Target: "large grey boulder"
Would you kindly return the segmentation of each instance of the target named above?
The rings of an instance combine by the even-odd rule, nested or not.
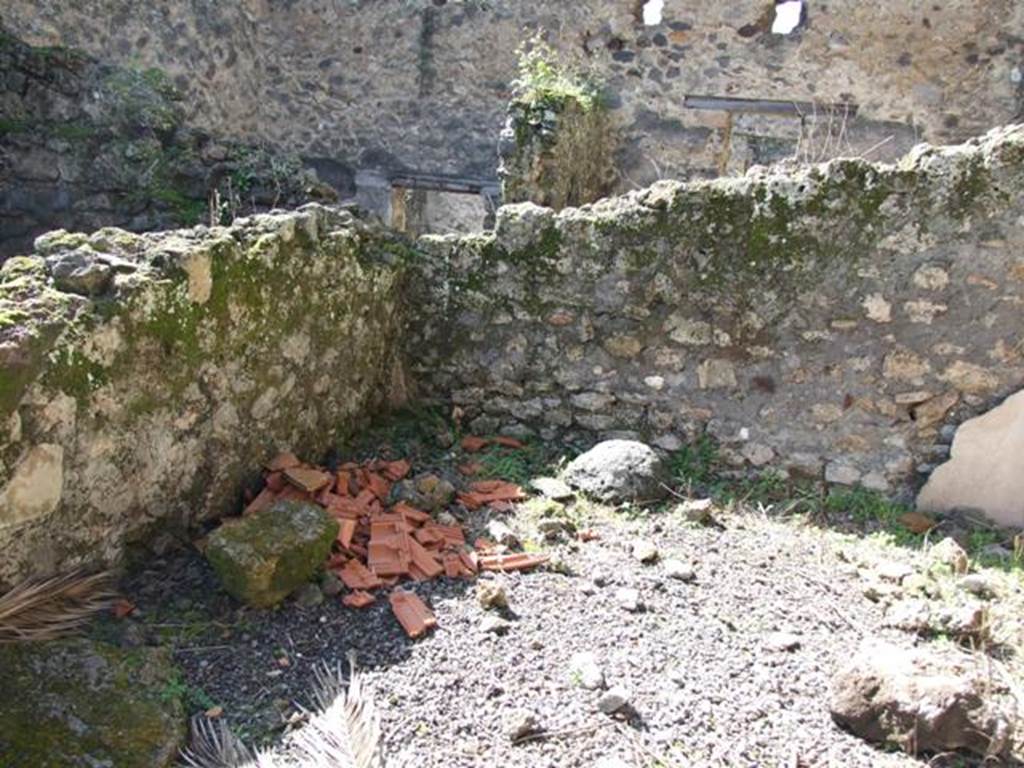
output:
[[[65,768],[69,766],[116,766],[120,768],[164,768],[174,764],[186,736],[186,720],[182,703],[176,693],[176,676],[165,650],[146,648],[125,650],[90,640],[78,639],[28,644],[0,645],[0,766],[40,768]]]
[[[1013,709],[1009,702],[1000,700],[982,663],[957,650],[924,647],[908,649],[870,640],[833,677],[830,704],[833,719],[860,737],[873,742],[895,745],[913,752],[938,752],[966,750],[982,755],[1001,756],[1011,747],[1013,727]]]
[[[225,589],[236,598],[256,607],[271,607],[309,581],[323,564],[338,533],[338,523],[319,507],[309,504],[285,501],[276,503],[268,508],[222,526],[210,535],[205,555],[218,574]]]
[[[640,442],[628,440],[609,440],[598,444],[572,461],[566,469],[563,478],[570,486],[599,501],[610,503],[663,498],[668,492],[663,484],[667,479],[667,473],[663,461],[653,449]]]

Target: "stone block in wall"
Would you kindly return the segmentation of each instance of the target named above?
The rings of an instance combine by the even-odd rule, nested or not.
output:
[[[403,241],[347,212],[311,205],[289,214],[253,216],[228,226],[139,235],[110,228],[89,235],[57,232],[39,238],[34,255],[9,259],[0,269],[0,549],[0,586],[26,576],[117,560],[126,542],[155,528],[184,526],[237,509],[242,482],[280,449],[314,457],[361,424],[386,400],[404,323],[401,300]],[[106,266],[103,284],[55,281],[55,270],[69,264]]]

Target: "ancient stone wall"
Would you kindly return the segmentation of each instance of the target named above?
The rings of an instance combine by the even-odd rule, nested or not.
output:
[[[109,66],[69,49],[30,47],[0,30],[0,259],[19,253],[29,253],[34,237],[54,228],[89,230],[114,225],[138,232],[219,220],[222,224],[235,216],[279,206],[293,207],[318,196],[334,197],[334,191],[317,182],[315,173],[304,169],[296,156],[232,140],[221,140],[186,125],[182,97],[160,69]]]
[[[494,177],[496,141],[515,71],[515,47],[540,27],[565,54],[604,78],[625,143],[620,159],[620,191],[645,185],[657,179],[713,176],[797,154],[811,160],[871,150],[872,160],[896,158],[919,140],[957,142],[1020,116],[1024,91],[1024,5],[1014,0],[905,1],[807,0],[804,25],[788,35],[771,34],[775,10],[773,0],[741,0],[725,3],[667,0],[661,21],[646,26],[638,0],[583,0],[571,3],[525,0],[255,0],[228,3],[200,0],[142,3],[131,0],[5,0],[2,18],[18,35],[35,44],[74,46],[110,62],[163,69],[184,93],[188,119],[213,134],[267,142],[305,156],[335,188],[347,189],[360,169],[401,170],[489,179]],[[819,114],[820,104],[856,104],[856,114]],[[802,115],[784,107],[795,101],[811,126],[801,129]],[[710,104],[687,99],[694,96],[715,97]]]
[[[0,269],[0,550],[0,587],[26,574],[39,575],[117,559],[126,542],[156,530],[179,529],[239,508],[242,489],[266,459],[284,448],[315,457],[368,419],[389,394],[396,359],[403,261],[408,249],[403,243],[344,212],[311,205],[289,214],[255,216],[228,226],[138,236],[111,227],[88,235],[54,232],[39,239],[34,255],[9,259]]]
[[[790,171],[761,169],[736,178],[686,183],[664,181],[644,190],[558,213],[528,203],[500,208],[494,234],[420,238],[422,274],[410,283],[422,292],[412,303],[421,315],[411,329],[412,377],[429,397],[455,402],[473,433],[519,433],[591,443],[597,436],[636,435],[670,451],[707,433],[736,471],[778,471],[898,494],[909,491],[946,455],[954,426],[1020,388],[1024,370],[1020,341],[1024,274],[1024,126],[1012,126],[960,146],[919,148],[893,166],[846,159]]]

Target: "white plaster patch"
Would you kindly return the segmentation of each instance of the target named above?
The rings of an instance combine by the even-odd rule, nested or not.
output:
[[[13,476],[0,494],[0,527],[18,525],[48,516],[58,508],[62,497],[63,479],[63,446],[43,443],[33,447],[15,469]]]

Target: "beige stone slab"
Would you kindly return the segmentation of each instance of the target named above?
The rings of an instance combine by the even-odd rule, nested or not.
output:
[[[1014,527],[1024,527],[1024,389],[1008,398],[999,406],[980,416],[966,422],[957,430],[952,447],[950,460],[935,470],[918,496],[917,505],[921,512],[943,512],[958,508],[979,510],[997,524]]]

